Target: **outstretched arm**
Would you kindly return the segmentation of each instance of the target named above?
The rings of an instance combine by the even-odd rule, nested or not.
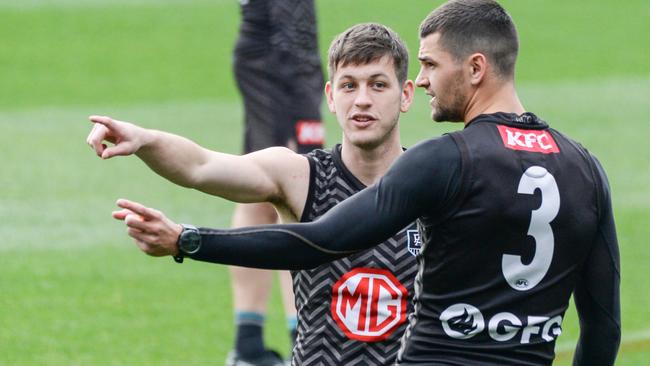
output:
[[[242,156],[232,155],[209,150],[202,147],[186,138],[165,132],[142,128],[131,123],[116,120],[103,116],[91,116],[90,120],[95,124],[87,139],[87,143],[94,149],[97,155],[104,159],[135,154],[147,164],[153,171],[174,183],[239,202],[281,202],[286,199],[287,191],[295,189],[297,181],[308,184],[309,166],[306,158],[285,148],[271,148]],[[111,142],[114,146],[108,146],[105,142]]]
[[[620,303],[620,266],[619,251],[607,180],[605,174],[600,165],[596,164],[598,168],[603,188],[603,196],[598,236],[580,277],[578,281],[574,295],[575,302],[580,321],[580,337],[576,350],[573,364],[577,366],[590,365],[614,365],[621,338]]]
[[[200,229],[202,240],[201,250],[189,257],[197,260],[250,267],[273,269],[307,269],[374,246],[393,235],[423,214],[435,216],[443,212],[453,200],[458,192],[458,181],[460,174],[460,153],[449,136],[421,144],[407,151],[391,168],[381,181],[344,201],[314,222],[302,224],[274,225],[228,230]],[[177,253],[176,242],[178,236],[157,237],[147,237],[148,254],[164,253],[171,255]],[[119,200],[118,205],[125,209],[141,214],[138,207]],[[147,234],[149,230],[137,225],[135,228]],[[119,216],[129,215],[118,211]]]

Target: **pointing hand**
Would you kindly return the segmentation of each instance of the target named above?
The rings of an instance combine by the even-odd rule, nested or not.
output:
[[[127,227],[127,233],[134,239],[137,246],[144,252],[149,255],[153,256],[178,255],[177,241],[182,231],[182,226],[173,222],[169,219],[160,211],[146,207],[142,204],[124,199],[118,199],[117,204],[121,209],[112,213],[113,218],[124,221]]]
[[[93,116],[88,117],[94,124],[93,128],[88,136],[86,141],[101,159],[108,159],[114,156],[124,156],[133,154],[142,146],[142,135],[145,130],[131,123],[119,121],[105,116]],[[104,142],[111,142],[114,146],[108,147]]]

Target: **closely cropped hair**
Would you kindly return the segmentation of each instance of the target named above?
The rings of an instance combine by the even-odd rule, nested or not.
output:
[[[497,73],[503,78],[510,79],[514,77],[515,64],[519,47],[518,35],[514,24],[510,16],[495,0],[451,0],[431,12],[420,26],[420,37],[423,38],[434,33],[439,33],[441,44],[458,62],[471,54],[477,52],[483,53],[496,68]]]
[[[392,60],[394,65],[396,75],[400,83],[406,82],[408,71],[408,52],[404,43],[396,33],[388,27],[375,23],[365,23],[356,25],[348,29],[336,37],[331,43],[328,54],[328,70],[331,79],[338,67],[350,65],[364,65],[378,60],[385,56],[389,56]]]

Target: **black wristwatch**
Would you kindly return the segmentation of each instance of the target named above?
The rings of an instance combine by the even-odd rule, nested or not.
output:
[[[179,236],[177,243],[178,249],[178,254],[174,256],[174,260],[178,263],[182,263],[185,255],[190,255],[198,252],[201,247],[201,236],[198,229],[194,225],[181,224],[183,228],[182,232]]]

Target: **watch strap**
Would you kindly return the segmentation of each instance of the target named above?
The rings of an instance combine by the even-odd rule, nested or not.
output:
[[[184,232],[187,230],[191,230],[198,231],[198,230],[195,226],[187,224],[181,224],[182,228],[182,229],[181,233],[180,233],[176,243],[178,251],[178,255],[172,257],[176,263],[183,263],[184,257],[184,253],[182,249],[181,248],[180,242]]]

